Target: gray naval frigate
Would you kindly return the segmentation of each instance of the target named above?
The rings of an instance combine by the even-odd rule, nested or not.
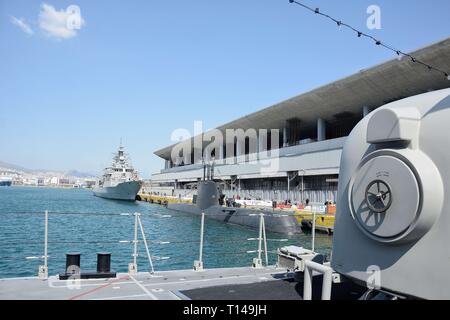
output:
[[[118,151],[114,156],[112,165],[104,170],[104,174],[97,182],[93,190],[95,196],[109,199],[134,201],[142,185],[142,181],[139,179],[137,171],[133,167],[128,155],[124,151],[122,144],[120,144]]]

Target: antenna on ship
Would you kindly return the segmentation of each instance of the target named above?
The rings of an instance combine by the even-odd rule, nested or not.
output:
[[[215,161],[215,157],[212,157],[212,162],[210,174],[211,175],[210,180],[212,180],[213,182],[214,178],[214,173]]]
[[[207,180],[206,179],[206,165],[205,160],[206,159],[202,158],[203,168],[203,181]]]

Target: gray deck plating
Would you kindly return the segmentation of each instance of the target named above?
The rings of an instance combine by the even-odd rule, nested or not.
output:
[[[270,267],[256,269],[248,267],[238,268],[210,269],[199,272],[188,270],[166,271],[156,273],[152,275],[147,272],[142,272],[135,275],[120,273],[114,279],[65,281],[58,280],[55,275],[46,280],[41,280],[36,277],[24,278],[0,279],[0,299],[4,300],[8,299],[69,300],[124,300],[128,299],[167,300],[182,300],[188,298],[179,291],[221,286],[258,283],[289,278],[285,269]]]

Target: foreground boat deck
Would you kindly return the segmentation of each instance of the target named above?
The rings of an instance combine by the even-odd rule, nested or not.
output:
[[[258,269],[246,267],[242,268],[209,269],[199,272],[188,270],[166,271],[158,272],[152,275],[147,272],[141,272],[135,275],[123,273],[118,273],[116,278],[108,279],[95,279],[71,281],[59,280],[57,276],[52,276],[47,280],[41,280],[36,277],[22,278],[0,279],[0,300],[11,299],[82,300],[124,300],[128,299],[171,300],[184,300],[195,299],[200,295],[199,299],[207,299],[199,291],[192,291],[192,298],[190,290],[198,290],[207,288],[254,284],[266,282],[280,281],[293,278],[284,269],[269,267]]]
[[[0,300],[135,300],[302,300],[303,290],[303,281],[297,282],[292,274],[281,268],[271,267],[256,269],[248,267],[235,268],[210,269],[199,272],[191,270],[182,270],[158,272],[153,275],[147,272],[142,272],[135,275],[119,273],[116,278],[69,281],[59,280],[55,275],[46,280],[41,280],[36,277],[22,278],[0,279]],[[345,282],[332,287],[332,299],[341,300],[349,300],[358,299],[366,289],[355,285],[350,282]],[[313,276],[313,299],[320,299],[322,280],[322,276]]]

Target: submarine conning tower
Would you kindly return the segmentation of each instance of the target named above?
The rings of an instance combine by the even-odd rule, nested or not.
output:
[[[201,210],[205,210],[211,207],[219,204],[219,194],[217,184],[213,181],[207,180],[205,181],[200,181],[197,186],[197,196],[196,203],[197,207]]]
[[[448,127],[450,123],[450,89],[443,89],[407,98],[390,103],[372,112],[355,127],[346,141],[341,159],[335,230],[333,242],[333,256],[331,264],[334,270],[358,283],[365,284],[369,287],[390,292],[404,297],[434,299],[450,299],[450,188],[450,136]]]
[[[202,211],[207,209],[213,206],[219,205],[219,188],[218,184],[214,180],[214,161],[212,165],[204,164],[203,171],[203,180],[198,182],[197,187],[197,191],[196,204],[198,208]]]

